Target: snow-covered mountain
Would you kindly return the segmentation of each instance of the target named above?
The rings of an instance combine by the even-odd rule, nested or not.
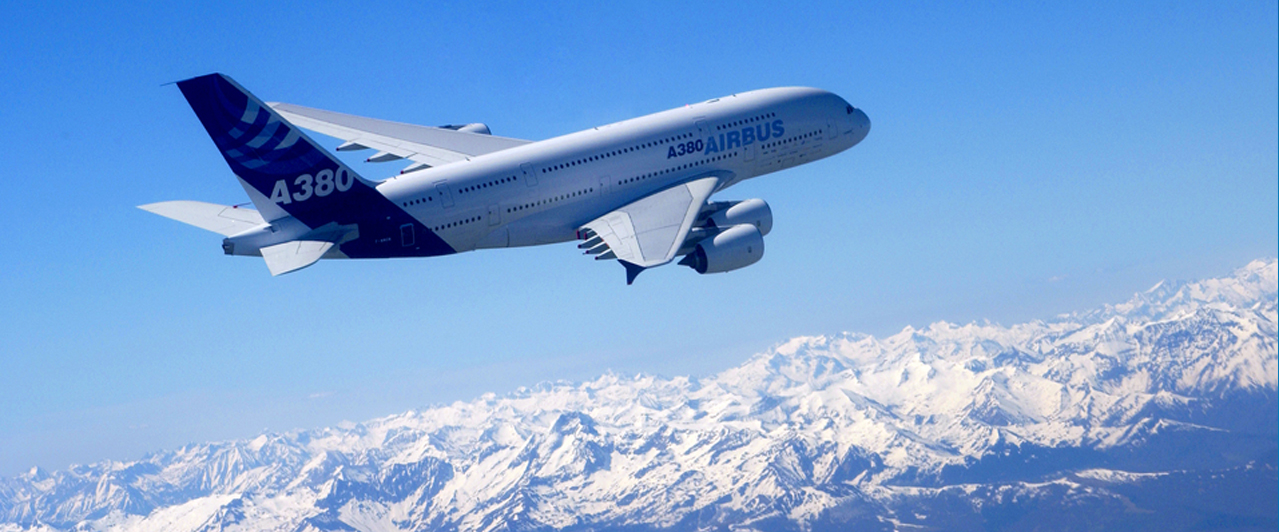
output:
[[[855,334],[791,339],[733,369],[705,378],[606,375],[587,383],[558,382],[341,427],[261,436],[251,440],[194,445],[131,462],[108,462],[0,480],[0,532],[38,530],[481,530],[604,529],[739,530],[1083,528],[1275,527],[1279,415],[1275,260],[1252,262],[1229,277],[1189,283],[1162,283],[1122,304],[1015,326],[939,323],[881,338]]]

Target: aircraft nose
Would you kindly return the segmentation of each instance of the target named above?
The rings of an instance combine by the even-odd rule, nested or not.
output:
[[[869,118],[861,109],[851,107],[849,112],[852,129],[853,145],[860,143],[869,133],[871,125]]]

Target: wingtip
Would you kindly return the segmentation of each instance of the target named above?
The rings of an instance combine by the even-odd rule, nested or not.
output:
[[[154,202],[150,203],[136,206],[136,208],[148,212],[155,213],[163,205],[170,202]]]

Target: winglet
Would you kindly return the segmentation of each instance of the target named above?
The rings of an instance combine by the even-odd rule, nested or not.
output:
[[[618,260],[625,267],[627,275],[627,286],[631,285],[637,276],[646,269],[646,268],[624,260]]]

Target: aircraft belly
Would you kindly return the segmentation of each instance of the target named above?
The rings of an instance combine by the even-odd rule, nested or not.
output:
[[[492,231],[487,235],[479,240],[474,247],[477,249],[485,249],[510,247],[510,232],[508,227],[502,226]]]
[[[364,213],[356,223],[358,227],[358,238],[342,243],[334,248],[346,258],[358,259],[369,258],[426,257],[445,255],[467,250],[458,247],[457,243],[432,230],[430,223],[411,213],[397,207],[383,212],[381,216],[374,213]]]
[[[571,217],[564,213],[546,212],[523,218],[506,225],[509,232],[508,241],[508,247],[522,247],[572,241],[576,239],[576,228]]]

